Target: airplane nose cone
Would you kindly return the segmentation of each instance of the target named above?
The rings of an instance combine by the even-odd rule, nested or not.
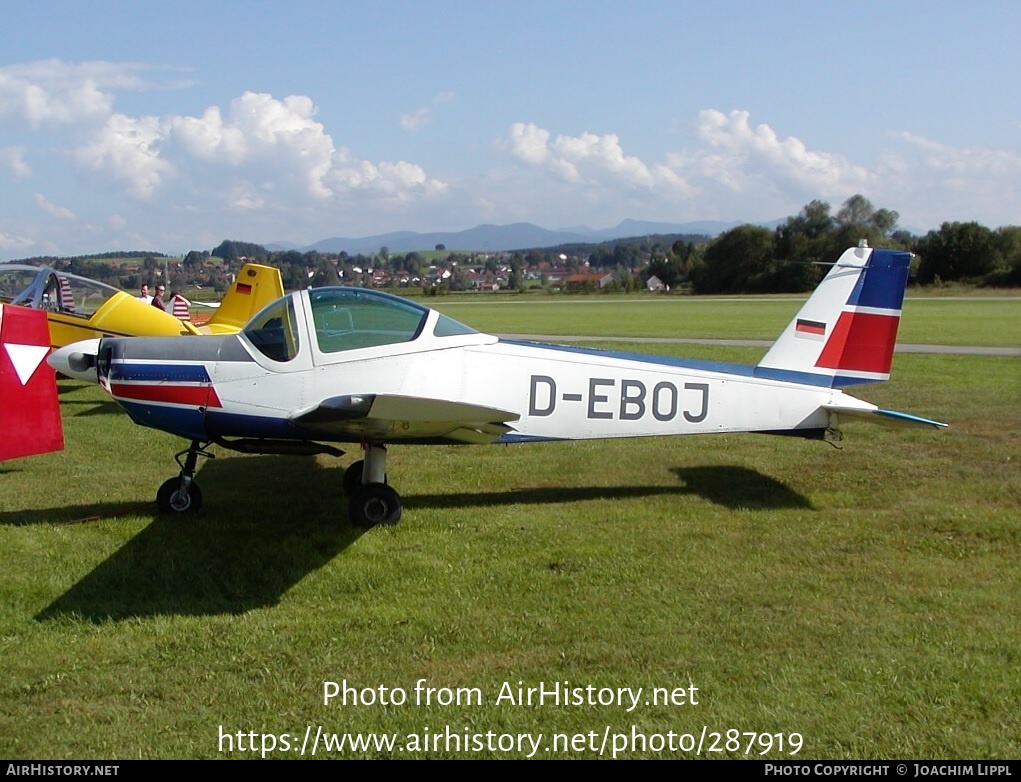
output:
[[[96,338],[77,342],[65,346],[51,353],[47,360],[50,366],[56,371],[66,376],[93,383],[98,383],[96,364],[100,340]]]

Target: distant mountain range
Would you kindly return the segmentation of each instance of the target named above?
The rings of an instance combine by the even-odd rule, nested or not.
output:
[[[618,239],[657,234],[685,234],[715,236],[740,224],[736,222],[710,221],[697,221],[677,224],[626,219],[613,228],[595,230],[584,226],[557,230],[545,229],[530,223],[516,223],[508,225],[480,225],[463,231],[421,233],[409,231],[402,231],[357,238],[337,237],[326,239],[304,247],[282,242],[265,245],[268,250],[298,250],[302,252],[315,251],[326,253],[346,251],[349,255],[377,253],[384,245],[392,253],[432,250],[439,244],[452,251],[485,251],[492,252],[522,250],[576,243],[597,243]],[[783,221],[775,221],[770,228]]]

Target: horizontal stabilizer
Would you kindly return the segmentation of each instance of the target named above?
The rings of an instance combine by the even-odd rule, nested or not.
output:
[[[877,409],[870,410],[836,405],[825,405],[823,409],[842,417],[849,417],[890,427],[905,427],[946,428],[948,424],[896,411]]]

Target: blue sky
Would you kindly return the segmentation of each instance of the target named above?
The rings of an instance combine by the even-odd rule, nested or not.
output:
[[[60,2],[7,0],[0,52],[0,259],[145,248],[173,253],[212,248],[224,238],[305,244],[332,236],[361,236],[397,230],[459,230],[483,223],[532,222],[548,228],[613,226],[623,219],[765,221],[795,214],[813,198],[838,205],[855,192],[900,213],[902,227],[924,232],[947,220],[976,220],[991,227],[1021,223],[1021,5],[1016,3],[884,2],[505,2],[302,2]]]

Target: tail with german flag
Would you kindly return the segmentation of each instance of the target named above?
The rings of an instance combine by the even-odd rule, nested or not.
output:
[[[756,368],[756,376],[775,377],[837,388],[889,380],[911,255],[907,252],[869,248],[863,244],[845,251]]]
[[[246,263],[242,267],[213,316],[201,329],[204,333],[217,334],[234,333],[240,330],[250,318],[268,304],[282,297],[284,292],[280,271],[274,267],[250,263]]]

